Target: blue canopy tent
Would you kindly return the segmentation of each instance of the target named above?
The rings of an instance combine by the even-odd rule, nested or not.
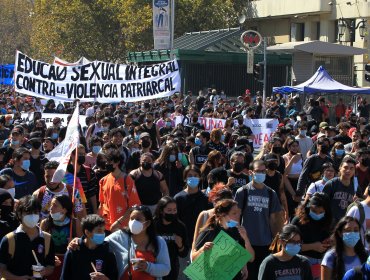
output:
[[[333,79],[324,68],[323,66],[320,66],[314,75],[310,79],[305,82],[295,86],[290,86],[274,87],[273,90],[274,93],[282,93],[284,94],[296,92],[297,93],[305,93],[309,94],[320,93],[341,93],[364,94],[370,94],[370,88],[361,88],[351,87],[340,83]]]

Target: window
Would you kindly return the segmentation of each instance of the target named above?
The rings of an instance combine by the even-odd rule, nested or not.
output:
[[[291,41],[293,42],[300,41],[304,41],[304,23],[292,23],[291,28]]]

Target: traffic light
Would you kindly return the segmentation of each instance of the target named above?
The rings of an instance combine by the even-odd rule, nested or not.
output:
[[[365,80],[369,82],[370,82],[370,63],[369,63],[365,65]]]
[[[264,64],[262,63],[257,63],[259,64],[255,64],[253,68],[253,73],[254,79],[259,81],[263,81],[264,77]]]

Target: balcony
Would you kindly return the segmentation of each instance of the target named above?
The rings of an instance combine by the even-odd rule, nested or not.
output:
[[[292,16],[300,14],[310,15],[309,14],[331,13],[332,9],[332,6],[328,5],[329,0],[257,0],[248,2],[248,13],[251,18],[262,18],[273,17]]]

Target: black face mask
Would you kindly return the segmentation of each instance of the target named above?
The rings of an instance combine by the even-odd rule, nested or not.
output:
[[[150,170],[152,167],[152,163],[145,162],[144,161],[141,165],[144,170]]]
[[[106,163],[105,166],[106,171],[110,172],[109,173],[114,171],[115,169],[113,166],[113,164]]]
[[[85,162],[85,156],[78,156],[77,162],[79,165],[83,165]]]
[[[188,152],[186,153],[190,152],[191,148],[191,146],[187,145],[186,147],[185,145],[184,152]]]
[[[321,152],[325,154],[327,154],[329,151],[329,147],[325,145],[322,145],[321,148]]]
[[[282,152],[282,148],[280,147],[273,147],[272,150],[272,152],[276,154],[280,154]]]
[[[267,163],[267,168],[271,170],[276,170],[277,168],[278,167],[276,162],[271,162]]]
[[[34,142],[32,143],[32,147],[33,147],[37,150],[38,148],[39,150],[41,146],[41,142]]]
[[[149,148],[151,144],[149,140],[142,140],[142,145],[141,143],[142,148]]]
[[[175,221],[177,218],[177,214],[174,214],[164,213],[163,216],[166,221],[171,222]]]
[[[242,171],[244,168],[244,164],[239,162],[235,162],[237,163],[234,163],[233,171],[235,171],[237,173],[243,172]]]
[[[367,167],[369,167],[370,163],[370,158],[364,158],[366,159],[362,159],[361,163],[363,163],[361,164]]]
[[[13,207],[11,206],[1,205],[0,208],[0,213],[1,213],[0,215],[3,220],[7,220],[7,217],[8,219],[10,215],[13,211]]]

